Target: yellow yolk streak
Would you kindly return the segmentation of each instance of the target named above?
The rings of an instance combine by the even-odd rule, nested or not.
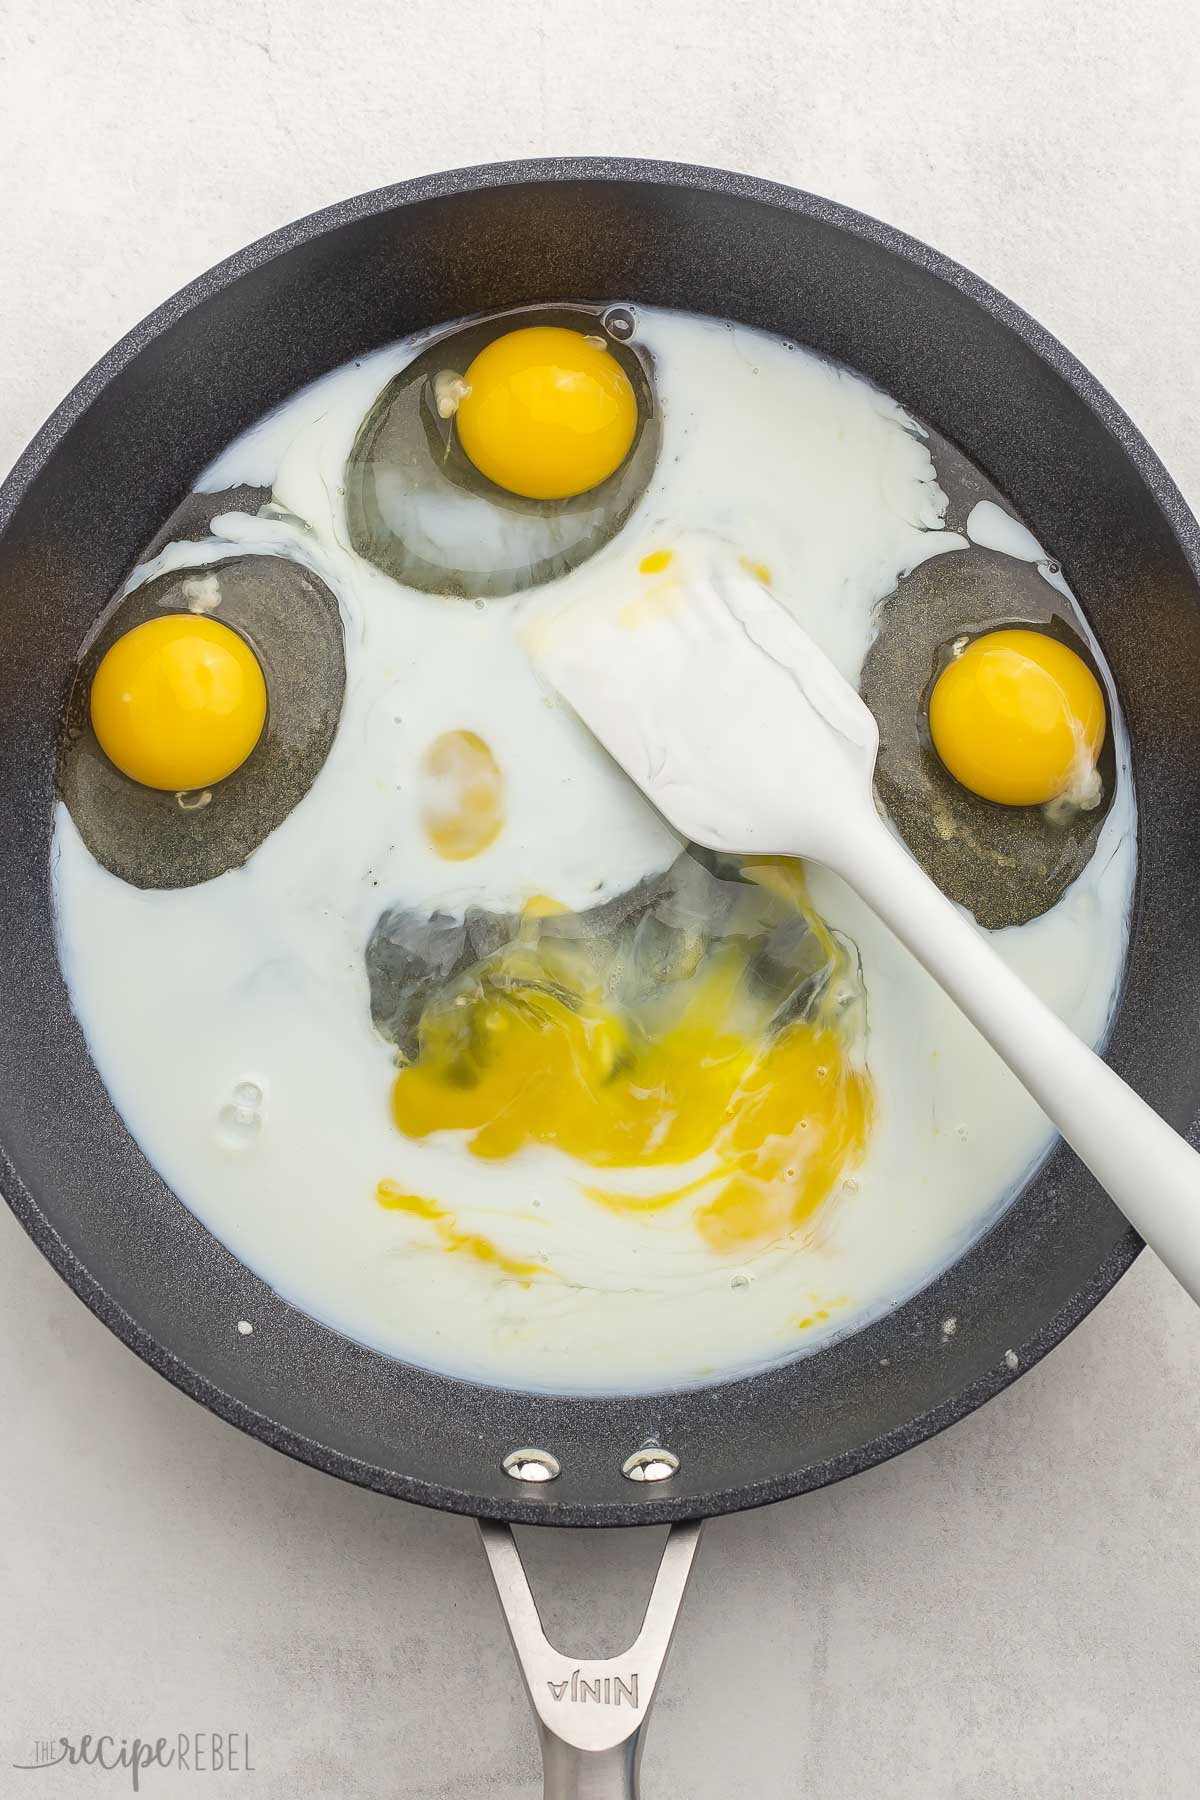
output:
[[[527,919],[546,918],[563,915],[569,910],[564,904],[545,894],[535,894],[526,901],[522,909],[522,916]]]
[[[668,568],[673,559],[673,552],[667,549],[663,549],[648,554],[642,558],[639,564],[639,572],[646,575],[660,574]]]
[[[791,1322],[798,1331],[808,1330],[816,1324],[828,1321],[833,1311],[841,1309],[848,1303],[847,1296],[829,1300],[821,1304],[815,1304],[813,1309],[809,1314],[795,1316]]]
[[[439,1132],[464,1133],[473,1156],[501,1160],[528,1146],[552,1148],[593,1169],[634,1172],[687,1168],[689,1178],[666,1189],[620,1192],[603,1185],[582,1187],[588,1197],[617,1214],[648,1215],[691,1197],[693,1224],[708,1248],[720,1254],[769,1245],[805,1219],[865,1154],[875,1105],[869,1074],[835,1022],[821,1011],[768,1030],[771,1021],[747,1002],[747,954],[744,942],[730,940],[673,994],[668,988],[650,1016],[628,1017],[616,1012],[602,987],[579,977],[578,947],[567,940],[519,941],[490,963],[487,979],[449,1005],[426,1010],[418,1058],[395,1079],[391,1107],[398,1129],[414,1140]],[[805,906],[802,870],[774,859],[761,859],[753,877]],[[838,950],[824,926],[809,912],[831,954]]]
[[[761,1053],[744,1040],[722,1061],[723,1081],[709,1082],[704,1105],[692,1112],[692,1132],[706,1140],[694,1153],[711,1148],[717,1159],[716,1169],[680,1187],[645,1197],[588,1187],[588,1196],[620,1214],[657,1211],[692,1195],[716,1192],[694,1211],[694,1223],[711,1250],[724,1253],[764,1244],[785,1235],[814,1211],[840,1177],[862,1160],[874,1106],[866,1073],[844,1068],[842,1046],[833,1031],[798,1023],[782,1031]],[[683,1074],[674,1096],[694,1108],[696,1099],[688,1089],[685,1057],[707,1047],[684,1040],[659,1047],[678,1061],[671,1072]],[[656,1151],[639,1159],[638,1167],[685,1159]]]
[[[466,729],[442,733],[426,750],[419,767],[419,803],[422,826],[431,849],[448,861],[463,861],[478,855],[494,841],[503,827],[503,778],[490,748],[479,735]]]
[[[376,1193],[377,1203],[386,1210],[407,1213],[432,1223],[445,1248],[452,1253],[462,1253],[520,1279],[527,1281],[537,1275],[552,1274],[544,1265],[511,1257],[501,1251],[491,1239],[480,1234],[459,1232],[453,1214],[436,1202],[421,1196],[405,1192],[394,1183],[385,1179],[378,1183]]]
[[[673,559],[672,552],[664,551],[645,558],[640,566],[640,572],[647,575],[664,574],[665,578],[657,581],[635,593],[619,608],[618,621],[624,628],[633,629],[670,616],[680,610],[686,600],[686,586],[676,576],[665,573]]]

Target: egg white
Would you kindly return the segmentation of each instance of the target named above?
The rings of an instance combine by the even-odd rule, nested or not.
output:
[[[137,892],[94,863],[61,805],[54,820],[54,888],[62,966],[94,1059],[134,1138],[177,1195],[253,1270],[299,1307],[383,1352],[499,1384],[572,1390],[647,1389],[740,1373],[812,1347],[908,1294],[984,1225],[1051,1141],[1046,1119],[905,951],[837,879],[812,871],[814,901],[862,951],[878,1115],[866,1162],[808,1230],[741,1265],[707,1251],[681,1208],[630,1218],[599,1208],[580,1192],[581,1171],[556,1152],[531,1148],[498,1165],[479,1162],[455,1133],[411,1142],[389,1120],[393,1054],[372,1029],[363,951],[379,912],[392,905],[459,915],[471,904],[506,912],[543,893],[577,910],[620,893],[673,861],[679,841],[572,716],[538,685],[519,641],[520,622],[544,595],[480,604],[413,593],[372,568],[350,550],[340,501],[355,428],[385,383],[428,341],[428,333],[324,377],[238,440],[197,483],[207,493],[245,482],[274,487],[270,516],[223,515],[206,544],[172,544],[130,580],[246,551],[290,555],[313,567],[339,598],[346,635],[346,700],[332,752],[307,797],[241,868],[190,891]],[[606,548],[556,587],[634,580],[643,556],[713,531],[786,577],[806,626],[852,680],[873,638],[878,604],[916,563],[966,542],[943,529],[945,503],[925,441],[897,403],[856,376],[760,332],[645,308],[638,335],[654,357],[664,433],[660,464],[634,517]],[[1089,867],[1048,915],[993,937],[998,949],[1088,1042],[1103,1037],[1123,962],[1135,840],[1127,748],[1109,687],[1118,740],[1118,792]],[[417,764],[439,733],[466,729],[486,739],[504,775],[505,827],[473,860],[447,863],[430,850],[421,824]],[[525,1286],[473,1258],[447,1254],[427,1222],[376,1205],[381,1176],[449,1206],[458,1224],[556,1272]]]

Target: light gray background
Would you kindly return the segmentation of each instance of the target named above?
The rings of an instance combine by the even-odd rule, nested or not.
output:
[[[719,163],[817,189],[916,233],[984,274],[1060,334],[1130,410],[1195,503],[1200,502],[1196,325],[1200,264],[1200,55],[1192,0],[813,5],[810,0],[547,0],[526,4],[249,0],[0,0],[0,465],[7,466],[64,391],[136,319],[213,261],[287,220],[350,193],[438,167],[537,153],[623,152]],[[1200,1318],[1148,1255],[1075,1337],[1002,1398],[929,1446],[834,1491],[711,1527],[646,1753],[646,1797],[835,1796],[840,1800],[1187,1797],[1200,1792]],[[248,1731],[254,1775],[146,1776],[144,1791],[160,1800],[524,1797],[540,1792],[532,1730],[471,1524],[386,1502],[289,1463],[206,1415],[138,1363],[71,1296],[0,1208],[0,1796],[43,1800],[127,1792],[123,1774],[11,1771],[48,1732]],[[617,1593],[632,1610],[657,1533],[584,1539],[525,1534],[552,1623],[587,1594],[601,1624],[567,1650],[615,1648]]]

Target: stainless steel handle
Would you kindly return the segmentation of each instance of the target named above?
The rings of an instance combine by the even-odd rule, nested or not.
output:
[[[702,1530],[702,1522],[674,1525],[670,1531],[636,1640],[626,1652],[609,1660],[576,1660],[565,1657],[547,1641],[512,1529],[505,1523],[479,1521],[479,1529],[538,1728],[543,1760],[545,1800],[638,1800],[638,1773],[644,1729],[671,1643]]]

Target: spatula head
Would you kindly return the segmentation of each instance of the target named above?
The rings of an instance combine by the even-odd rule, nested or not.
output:
[[[671,824],[689,840],[727,853],[809,855],[836,865],[838,844],[873,807],[871,786],[878,741],[876,722],[858,694],[775,594],[741,565],[733,549],[716,541],[700,540],[675,553],[669,571],[653,583],[630,587],[627,577],[596,578],[559,606],[538,611],[527,628],[526,641],[540,671]]]

